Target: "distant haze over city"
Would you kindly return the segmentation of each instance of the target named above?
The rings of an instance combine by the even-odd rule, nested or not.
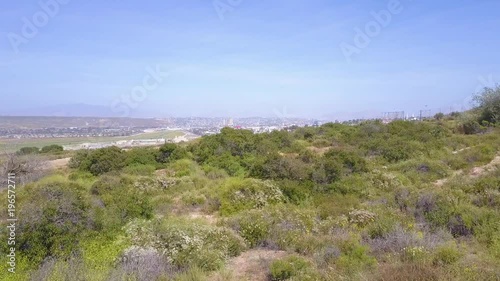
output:
[[[37,107],[13,110],[0,110],[0,116],[37,116],[72,117],[120,117],[143,118],[158,118],[181,117],[202,117],[206,118],[223,117],[245,118],[250,117],[277,118],[287,119],[288,118],[306,118],[330,121],[339,120],[341,121],[355,119],[374,119],[381,118],[385,112],[374,110],[367,110],[358,112],[340,111],[333,111],[328,114],[314,114],[314,112],[298,114],[286,107],[278,108],[271,108],[266,112],[259,110],[254,111],[250,110],[241,112],[228,111],[207,113],[201,112],[193,112],[192,115],[174,114],[164,111],[155,111],[147,109],[137,110],[126,116],[121,115],[117,112],[114,112],[110,106],[98,105],[93,105],[80,103],[78,104],[71,104]],[[467,107],[456,105],[454,106],[444,107],[437,109],[428,109],[426,114],[431,115],[438,112],[462,111]],[[418,116],[419,110],[405,113],[408,116]]]
[[[499,1],[411,1],[407,0],[381,1],[238,1],[154,1],[3,1],[1,9],[0,79],[3,104],[9,103],[0,110],[2,115],[76,115],[146,117],[189,116],[264,116],[292,116],[323,119],[373,118],[390,111],[403,111],[411,115],[428,108],[434,112],[470,108],[468,101],[473,93],[485,86],[492,86],[500,80],[498,47]],[[46,7],[47,2],[59,4]]]

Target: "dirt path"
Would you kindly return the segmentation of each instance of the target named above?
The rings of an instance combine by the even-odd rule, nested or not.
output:
[[[44,168],[49,169],[58,169],[62,168],[67,167],[68,164],[71,158],[62,158],[64,159],[59,159],[45,162],[44,167]]]
[[[495,170],[499,165],[500,167],[500,155],[497,155],[491,162],[483,166],[476,167],[472,168],[472,170],[466,175],[470,178],[477,178],[485,174]],[[459,170],[454,172],[453,175],[447,178],[441,179],[434,182],[434,185],[440,187],[444,185],[446,183],[451,179],[457,176],[465,174],[463,170]]]
[[[206,221],[210,224],[212,225],[216,225],[218,220],[216,216],[212,215],[205,214],[198,210],[193,210],[195,211],[190,211],[188,216],[192,219],[202,219]]]
[[[231,259],[226,266],[227,274],[231,279],[229,280],[244,281],[264,281],[268,280],[268,269],[271,262],[284,257],[288,254],[283,251],[277,251],[262,249],[253,249],[255,250],[250,250],[243,253],[239,256]],[[217,274],[208,279],[212,281],[225,280],[219,274]]]
[[[473,168],[469,175],[471,176],[469,177],[475,178],[480,177],[480,176],[493,171],[498,167],[496,166],[500,166],[500,155],[498,155],[489,163],[483,166]]]
[[[232,258],[228,261],[225,270],[221,272],[217,272],[211,275],[207,280],[214,281],[226,281],[230,280],[241,281],[268,281],[268,271],[270,263],[275,260],[286,256],[288,252],[282,251],[278,251],[263,249],[253,249],[242,253],[240,256]],[[215,215],[203,213],[201,209],[192,209],[187,212],[188,219],[200,219],[205,221],[212,225],[216,225],[218,221],[218,217]],[[181,201],[177,197],[175,201]]]

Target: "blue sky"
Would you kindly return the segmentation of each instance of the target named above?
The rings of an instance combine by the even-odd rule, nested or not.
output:
[[[153,116],[272,116],[280,115],[321,118],[343,118],[354,112],[359,117],[375,115],[379,112],[401,110],[414,114],[425,106],[434,110],[460,109],[467,104],[467,99],[479,87],[500,80],[500,35],[499,1],[464,0],[444,1],[379,0],[375,1],[293,0],[215,0],[219,13],[211,0],[192,0],[188,1],[150,0],[141,1],[125,0],[21,0],[0,2],[0,79],[3,86],[0,90],[4,112],[7,102],[11,112],[26,108],[78,103],[101,105],[111,108],[142,85],[150,67],[170,73],[149,89],[141,99],[121,113],[136,117]],[[364,31],[374,19],[372,12],[378,13],[383,10],[389,12],[391,19],[368,37],[370,42],[347,60],[341,47],[343,43],[355,47],[356,28]],[[23,35],[24,17],[33,24],[33,17],[44,11],[41,3],[61,1],[56,12],[28,38]],[[399,2],[398,14],[390,11],[391,1]]]

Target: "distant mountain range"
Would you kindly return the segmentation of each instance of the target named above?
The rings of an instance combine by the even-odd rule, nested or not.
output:
[[[117,113],[113,112],[110,106],[100,105],[93,105],[82,103],[76,103],[74,104],[69,104],[49,106],[43,106],[34,108],[30,108],[18,110],[5,111],[0,108],[0,116],[35,116],[58,117],[92,117],[103,118],[124,117]],[[362,119],[381,118],[381,112],[373,110],[367,110],[360,112],[332,112],[332,114],[321,116],[321,120],[339,120]],[[138,112],[134,112],[130,117],[135,118],[148,118],[155,114],[142,114]],[[166,116],[156,116],[161,118]]]
[[[60,117],[120,117],[119,115],[113,112],[109,106],[97,105],[92,105],[81,103],[74,104],[70,104],[30,108],[12,111],[5,111],[7,112],[0,111],[0,115],[9,116],[37,116]]]

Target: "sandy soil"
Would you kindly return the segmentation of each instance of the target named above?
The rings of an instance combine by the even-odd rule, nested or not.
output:
[[[245,252],[229,261],[226,267],[226,274],[230,276],[230,280],[243,281],[264,281],[268,280],[268,269],[271,262],[284,257],[288,254],[283,251],[277,251],[262,249],[254,249]],[[224,280],[217,274],[208,279],[212,281]]]
[[[469,172],[467,176],[471,178],[476,178],[481,176],[494,170],[499,166],[500,166],[500,155],[498,155],[489,163],[483,166],[475,167]],[[434,183],[434,185],[440,187],[442,186],[452,178],[464,174],[464,170],[458,170],[460,171],[455,171],[451,177],[446,178],[438,180]]]
[[[44,167],[44,168],[49,169],[58,169],[67,167],[68,164],[71,158],[62,158],[64,159],[59,159],[45,162]]]

